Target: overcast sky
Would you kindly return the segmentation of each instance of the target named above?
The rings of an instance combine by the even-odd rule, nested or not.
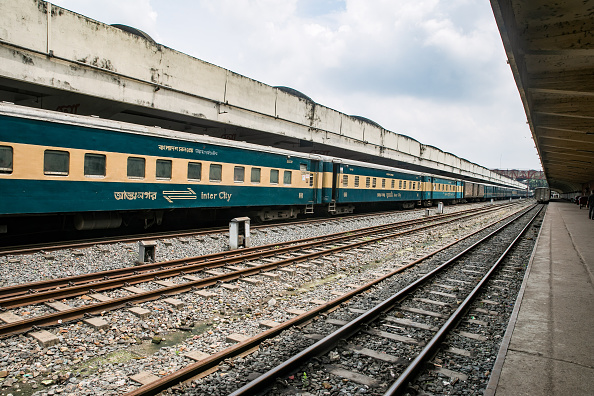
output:
[[[159,43],[267,84],[289,86],[302,92],[318,103],[347,114],[364,116],[397,133],[403,134],[489,168],[541,169],[524,111],[504,50],[489,2],[484,0],[74,0],[54,0],[55,4],[108,24],[125,24],[143,30]]]

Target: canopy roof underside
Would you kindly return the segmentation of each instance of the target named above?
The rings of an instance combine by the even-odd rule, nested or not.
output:
[[[511,68],[514,75],[547,180],[551,188],[564,192],[581,191],[584,184],[594,181],[594,2],[579,0],[490,0]]]

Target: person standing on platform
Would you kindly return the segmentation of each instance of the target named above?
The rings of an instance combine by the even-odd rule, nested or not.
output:
[[[590,219],[594,220],[594,191],[593,189],[588,197],[588,201],[589,215],[589,219]]]

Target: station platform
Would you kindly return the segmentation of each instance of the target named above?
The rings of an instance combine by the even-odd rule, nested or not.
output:
[[[594,220],[589,220],[587,210],[568,202],[551,202],[548,206],[539,237],[520,296],[522,304],[517,304],[505,337],[485,395],[507,396],[534,395],[594,395]]]

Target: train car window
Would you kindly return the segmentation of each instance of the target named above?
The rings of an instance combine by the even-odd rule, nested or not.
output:
[[[309,185],[311,188],[314,184],[314,173],[310,173]]]
[[[128,157],[127,162],[127,178],[139,178],[141,179],[145,177],[145,159],[137,157]]]
[[[201,180],[202,164],[198,162],[189,162],[188,165],[187,174],[187,178],[188,180],[199,181]]]
[[[106,176],[106,156],[101,154],[86,153],[84,159],[84,176]]]
[[[245,174],[245,167],[241,166],[236,166],[234,169],[234,182],[236,182],[240,183],[244,182]]]
[[[376,188],[377,184],[377,180],[378,179],[374,178],[372,180],[372,187],[375,188]]]
[[[251,183],[260,183],[261,177],[261,168],[252,168],[251,171]]]
[[[402,189],[402,180],[399,180],[399,187],[397,188]]]
[[[273,184],[278,184],[279,180],[279,170],[273,169],[270,172],[270,183]]]
[[[292,172],[290,171],[284,171],[283,180],[283,184],[286,185],[290,185],[292,182]]]
[[[348,187],[348,175],[343,175],[343,187]]]
[[[156,159],[156,178],[159,179],[171,179],[172,173],[172,162],[173,161],[169,160],[158,159],[157,161]]]
[[[359,187],[359,176],[355,176],[354,185],[354,187]]]
[[[12,173],[13,169],[13,148],[9,146],[0,146],[0,173],[7,174]]]
[[[395,181],[393,178],[391,181],[391,188],[394,189],[395,185]]]
[[[371,184],[370,177],[367,177],[366,180],[366,188],[369,188]]]
[[[44,174],[48,175],[52,175],[67,176],[69,173],[69,153],[65,151],[49,150],[44,151]]]
[[[386,180],[384,179],[382,179],[382,188],[385,188],[386,182]]]
[[[220,164],[212,164],[210,165],[209,176],[209,180],[212,182],[218,182],[222,181],[222,165]]]
[[[418,185],[418,190],[421,190],[422,188],[421,182],[419,182]]]
[[[416,184],[414,181],[412,184],[412,188],[413,190],[416,189]]]

